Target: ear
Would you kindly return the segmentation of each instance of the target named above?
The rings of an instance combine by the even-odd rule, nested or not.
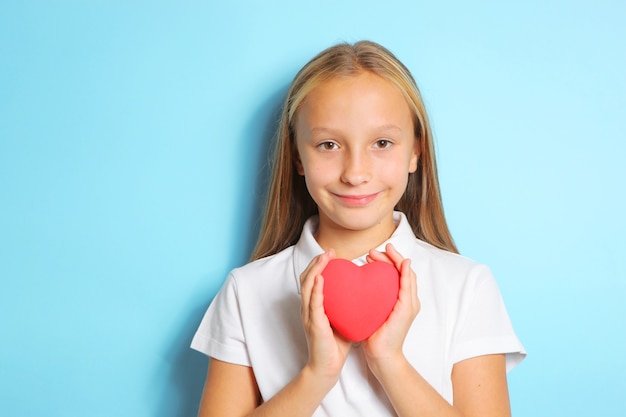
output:
[[[416,138],[414,142],[414,143],[411,155],[409,167],[409,173],[414,173],[417,169],[418,163],[421,153],[421,142],[420,140]]]
[[[297,172],[299,175],[304,176],[304,171],[300,156],[299,155],[299,151],[298,153],[297,147],[294,146],[294,151],[293,162]]]

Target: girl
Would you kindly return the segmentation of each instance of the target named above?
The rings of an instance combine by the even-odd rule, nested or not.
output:
[[[440,196],[431,131],[419,91],[407,68],[382,46],[364,40],[353,45],[341,44],[323,51],[300,70],[288,91],[278,131],[271,182],[262,229],[251,263],[233,271],[207,311],[191,346],[211,357],[199,416],[476,416],[485,417],[510,415],[506,373],[526,355],[514,332],[497,287],[487,267],[459,256],[446,224]],[[335,257],[350,259],[359,266],[372,261],[388,261],[400,271],[400,290],[397,302],[386,322],[368,339],[360,343],[350,342],[331,328],[323,306],[324,267]]]

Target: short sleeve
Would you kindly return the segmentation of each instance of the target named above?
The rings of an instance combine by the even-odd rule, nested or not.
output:
[[[231,272],[223,286],[207,310],[192,340],[191,348],[222,361],[247,366],[251,366],[244,335],[242,324],[235,277]]]
[[[507,373],[523,360],[526,355],[524,348],[516,335],[497,284],[490,271],[486,266],[480,265],[472,271],[472,276],[465,291],[459,312],[458,325],[454,337],[452,360],[455,363],[474,357],[491,354],[506,354],[506,361]]]

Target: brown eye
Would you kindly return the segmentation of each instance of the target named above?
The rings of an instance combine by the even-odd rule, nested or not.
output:
[[[337,148],[337,144],[333,142],[329,141],[325,141],[327,142],[320,143],[318,146],[320,149],[325,150],[333,150]]]
[[[385,149],[391,146],[392,144],[392,142],[390,140],[386,139],[380,139],[375,142],[375,147],[379,149]]]

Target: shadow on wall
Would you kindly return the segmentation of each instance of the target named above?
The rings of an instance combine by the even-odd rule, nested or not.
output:
[[[198,409],[207,369],[208,360],[204,355],[189,348],[192,338],[208,304],[208,299],[207,302],[190,310],[189,315],[174,339],[174,344],[170,346],[167,355],[169,371],[169,380],[160,400],[159,408],[155,411],[154,415],[160,417],[197,417]],[[211,294],[211,298],[215,295]]]
[[[240,221],[233,233],[241,238],[234,241],[240,243],[231,248],[228,266],[244,265],[248,260],[256,242],[263,211],[263,206],[270,175],[269,164],[272,148],[272,141],[280,115],[280,109],[286,93],[287,87],[278,90],[261,104],[257,112],[253,115],[244,131],[244,136],[238,139],[241,146],[241,161],[236,161],[240,175],[237,194],[239,211],[236,216]],[[215,295],[214,289],[200,305],[193,306],[168,351],[171,372],[168,392],[164,393],[160,406],[155,415],[159,417],[192,417],[197,415],[198,409],[207,369],[208,359],[204,355],[188,347],[209,303]],[[226,277],[207,276],[207,281],[222,282]]]
[[[268,189],[271,174],[270,163],[273,153],[274,138],[279,122],[282,107],[289,85],[285,85],[265,100],[250,121],[245,131],[245,136],[240,141],[241,146],[242,172],[238,186],[238,200],[242,203],[237,217],[248,220],[239,224],[239,229],[235,231],[235,236],[248,237],[240,241],[244,244],[239,246],[236,240],[231,252],[235,258],[232,259],[237,266],[247,263],[256,243],[261,224],[265,200]]]

